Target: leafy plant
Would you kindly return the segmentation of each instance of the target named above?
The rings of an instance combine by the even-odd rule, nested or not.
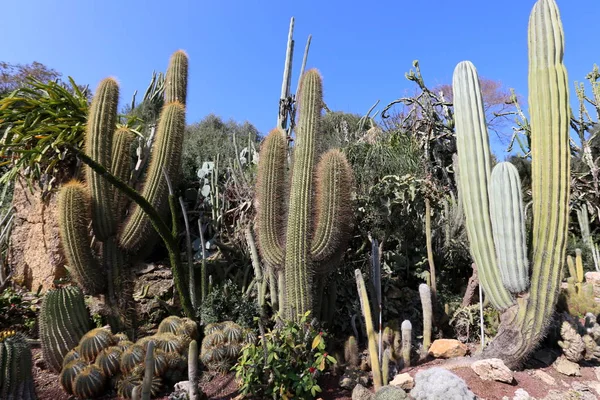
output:
[[[326,333],[317,329],[313,323],[308,322],[309,311],[299,317],[299,322],[286,321],[280,329],[267,332],[263,337],[264,343],[248,344],[242,348],[242,354],[234,368],[237,378],[241,379],[240,394],[259,398],[290,399],[314,399],[322,390],[317,381],[318,376],[329,367],[338,362],[326,350]]]

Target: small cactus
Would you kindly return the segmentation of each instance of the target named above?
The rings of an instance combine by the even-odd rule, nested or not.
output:
[[[73,394],[80,399],[88,399],[98,397],[101,395],[105,388],[107,381],[107,377],[99,367],[94,364],[91,364],[86,366],[77,374],[73,380],[72,385]]]
[[[404,365],[404,368],[410,367],[411,363],[412,334],[412,323],[408,320],[404,320],[401,326],[402,336],[402,357]]]
[[[348,367],[355,368],[355,369],[359,367],[359,351],[356,339],[354,336],[350,336],[346,341],[344,347],[344,358],[346,363]]]
[[[431,294],[430,287],[426,284],[419,284],[419,290],[423,313],[423,347],[421,356],[424,358],[427,354],[429,347],[431,343],[432,327],[432,307]]]
[[[91,363],[95,361],[97,355],[103,350],[116,344],[116,340],[112,334],[109,327],[102,327],[93,329],[86,333],[81,339],[79,343],[79,353],[83,359]]]
[[[240,354],[245,338],[242,328],[238,325],[231,321],[220,323],[207,325],[205,329],[205,336],[202,342],[200,358],[202,362],[209,370],[223,373],[227,372],[235,363]]]

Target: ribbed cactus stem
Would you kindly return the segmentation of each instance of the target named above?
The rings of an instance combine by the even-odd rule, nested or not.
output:
[[[0,398],[4,400],[37,400],[32,372],[32,355],[30,347],[25,336],[14,331],[4,331],[0,333]]]
[[[59,373],[62,369],[64,356],[72,349],[77,346],[81,338],[90,328],[89,315],[86,308],[83,294],[77,286],[69,286],[62,288],[49,290],[44,297],[39,314],[39,333],[43,357],[46,363],[53,372]]]
[[[578,283],[583,283],[584,281],[584,270],[583,265],[582,254],[581,249],[577,248],[576,251],[575,263],[576,271],[576,279]]]
[[[423,352],[421,355],[423,358],[427,355],[429,347],[431,343],[432,325],[432,309],[431,292],[430,287],[426,284],[419,284],[419,292],[422,305],[423,319]]]
[[[292,172],[285,252],[286,256],[284,265],[287,297],[287,313],[289,318],[294,318],[312,309],[313,298],[311,293],[312,275],[310,271],[314,267],[309,256],[311,248],[310,236],[306,234],[311,231],[311,215],[313,199],[313,176],[316,147],[316,135],[320,124],[321,112],[323,104],[322,95],[322,84],[319,74],[314,70],[309,70],[302,78],[301,90],[299,94],[299,103],[300,111],[294,153],[294,163]]]
[[[198,362],[199,358],[198,349],[198,345],[196,340],[192,340],[189,345],[188,352],[188,379],[190,383],[190,387],[189,396],[190,400],[200,400],[200,394],[198,384]]]
[[[189,59],[187,55],[183,50],[179,50],[172,54],[165,78],[165,103],[179,102],[181,104],[185,106],[187,98],[188,68]]]
[[[577,278],[577,273],[574,260],[573,259],[571,255],[567,256],[567,264],[570,278],[571,278],[574,280],[578,279]]]
[[[481,283],[488,298],[497,309],[504,310],[513,304],[513,298],[503,284],[497,264],[496,251],[494,245],[489,207],[488,186],[491,171],[490,162],[489,139],[485,119],[481,90],[476,69],[471,62],[463,61],[454,69],[453,84],[457,145],[460,174],[459,187],[464,206],[466,221],[466,226],[472,255],[479,269]]]
[[[532,240],[532,271],[529,295],[518,299],[518,307],[512,308],[502,317],[498,335],[482,353],[481,357],[502,359],[508,367],[517,367],[528,354],[535,348],[544,336],[557,301],[565,256],[569,217],[570,169],[570,145],[569,126],[570,114],[567,72],[563,63],[564,39],[559,12],[555,0],[538,0],[532,10],[529,23],[529,95],[531,134],[533,219]],[[468,167],[461,164],[461,175]],[[482,276],[489,272],[480,270]]]
[[[59,224],[62,246],[72,274],[79,285],[83,288],[84,292],[92,295],[102,293],[106,286],[106,280],[90,248],[90,240],[88,232],[88,222],[90,218],[90,199],[86,188],[81,182],[73,180],[63,185],[60,190],[58,197],[58,206]]]
[[[383,355],[382,368],[382,382],[383,386],[384,386],[388,385],[389,381],[389,375],[390,353],[390,349],[386,349],[386,350]]]
[[[360,270],[356,268],[355,274],[358,292],[366,328],[368,341],[368,346],[374,385],[376,392],[382,385],[382,379],[379,359],[378,355],[377,334],[374,328],[370,305],[368,295],[362,274]]]
[[[150,340],[147,347],[145,357],[145,364],[144,375],[142,383],[141,396],[141,400],[150,400],[152,392],[152,384],[154,373],[154,354],[155,342],[152,340]]]
[[[129,180],[131,168],[131,146],[136,136],[130,129],[122,127],[117,129],[113,137],[112,152],[112,162],[110,168],[111,173],[124,182],[127,183]],[[125,205],[128,197],[120,190],[113,190],[113,200],[115,216],[118,222],[120,222],[125,210]]]
[[[408,320],[404,320],[401,325],[402,341],[402,349],[401,351],[404,368],[410,367],[411,363],[411,358],[412,336],[412,323]]]
[[[178,170],[181,151],[181,147],[185,125],[185,108],[179,103],[168,103],[162,111],[157,132],[152,156],[141,195],[163,215],[168,209],[168,188],[163,173],[163,167],[172,180]],[[134,253],[142,248],[154,233],[154,229],[150,220],[138,204],[125,222],[120,234],[119,241],[121,246],[129,252]]]
[[[525,217],[523,208],[521,184],[517,168],[508,162],[501,162],[494,167],[491,174],[490,195],[490,206],[493,234],[498,262],[504,286],[513,293],[520,293],[527,290],[529,282],[529,267],[527,257],[525,226]]]
[[[111,158],[113,134],[116,128],[116,119],[119,94],[119,86],[114,78],[106,78],[98,85],[90,107],[85,138],[85,151],[92,159],[106,168],[111,168]],[[94,233],[99,240],[103,241],[114,234],[116,230],[116,223],[112,198],[113,190],[112,186],[102,177],[89,168],[85,168],[86,174],[86,180],[91,194],[92,206],[92,218]]]

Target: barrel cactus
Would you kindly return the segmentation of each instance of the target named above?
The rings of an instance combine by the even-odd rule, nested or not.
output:
[[[247,336],[242,328],[237,324],[231,321],[225,321],[225,322],[207,325],[205,329],[205,336],[202,341],[200,358],[202,362],[209,370],[224,373],[228,372],[235,363],[240,355],[242,347],[246,342]]]
[[[80,339],[87,333],[90,327],[90,320],[82,292],[77,286],[68,286],[62,288],[52,289],[47,292],[41,306],[39,316],[39,333],[43,357],[50,369],[54,372],[61,372],[65,355],[78,344]]]
[[[32,373],[32,356],[31,349],[26,338],[23,334],[13,331],[4,331],[0,333],[0,398],[8,400],[37,400]]]

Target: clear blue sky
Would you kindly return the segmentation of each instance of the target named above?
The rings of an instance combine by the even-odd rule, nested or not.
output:
[[[0,54],[0,60],[15,63],[41,62],[94,88],[105,76],[115,76],[121,82],[121,105],[129,102],[135,89],[142,95],[153,70],[164,71],[171,52],[183,48],[190,56],[188,123],[196,122],[212,112],[224,118],[251,122],[264,134],[275,126],[289,20],[292,15],[296,18],[296,51],[293,89],[295,87],[305,41],[310,32],[313,36],[308,66],[319,68],[324,78],[325,101],[331,109],[362,114],[378,99],[384,104],[413,91],[415,86],[404,78],[404,73],[410,70],[413,60],[418,59],[428,86],[450,82],[455,64],[467,59],[473,62],[482,76],[502,81],[505,86],[514,88],[527,99],[527,23],[534,0],[483,1],[479,0],[432,0],[414,1],[382,0],[369,4],[363,1],[260,1],[106,0],[101,2],[89,0],[27,0],[3,2],[2,21],[4,36]],[[600,4],[599,0],[557,0],[565,29],[566,47],[565,61],[571,82],[582,81],[595,63],[600,63],[600,43],[597,32]]]

